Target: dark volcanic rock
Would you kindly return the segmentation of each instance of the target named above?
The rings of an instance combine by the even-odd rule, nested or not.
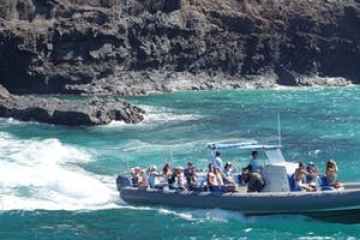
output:
[[[1,85],[0,86],[0,99],[4,100],[11,99],[12,97],[12,96],[8,91],[8,90]]]
[[[295,73],[290,71],[285,67],[280,65],[275,68],[275,72],[278,76],[277,83],[281,84],[279,85],[292,86],[297,86],[301,84],[301,80],[299,79],[302,77]]]
[[[124,95],[143,94],[150,91],[164,91],[180,89],[210,89],[223,86],[240,87],[253,83],[247,79],[252,79],[256,76],[278,72],[275,67],[281,65],[286,66],[289,73],[311,76],[317,74],[321,77],[340,77],[349,79],[355,83],[360,82],[360,71],[356,59],[360,59],[360,0],[190,0],[10,0],[0,0],[0,82],[12,92],[25,93],[115,94]],[[296,84],[291,79],[280,72],[279,83]],[[270,85],[266,83],[255,82],[256,85]]]
[[[62,100],[54,98],[45,98],[29,96],[14,96],[6,93],[6,89],[0,86],[0,117],[12,118],[24,121],[33,121],[72,126],[89,126],[107,124],[114,120],[119,121],[123,121],[127,123],[140,123],[143,119],[144,110],[131,105],[125,101],[113,100],[102,100],[95,98],[87,101],[73,100]]]

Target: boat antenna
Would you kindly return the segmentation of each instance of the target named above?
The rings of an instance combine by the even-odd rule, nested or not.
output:
[[[172,150],[169,151],[170,157],[170,164],[172,167],[173,163],[173,154]]]
[[[126,168],[126,172],[129,172],[130,170],[130,169],[129,166],[130,168],[129,164],[129,160],[127,154],[125,157]]]
[[[282,144],[281,128],[281,121],[280,114],[279,112],[277,116],[278,124],[278,143],[280,147]]]

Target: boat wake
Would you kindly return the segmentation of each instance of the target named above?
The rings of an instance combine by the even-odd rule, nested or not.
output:
[[[226,223],[230,221],[248,222],[250,218],[247,218],[242,214],[239,212],[235,212],[219,209],[201,209],[199,210],[192,210],[181,212],[174,212],[178,217],[178,214],[181,218],[185,218],[182,216],[188,217],[184,219],[186,220],[190,220],[195,221],[201,223],[205,222],[209,222]],[[166,210],[171,213],[172,211]]]
[[[136,206],[128,205],[125,203],[118,205],[119,210],[120,209],[136,211],[150,211],[155,212],[160,215],[168,216],[180,219],[186,221],[198,223],[207,223],[211,222],[220,223],[227,223],[230,221],[246,222],[247,223],[253,221],[254,217],[246,217],[239,212],[234,212],[226,210],[218,209],[201,209],[197,210],[193,209],[175,209],[177,210],[167,208],[157,207]]]
[[[113,177],[96,175],[84,170],[80,165],[92,160],[91,155],[85,151],[81,150],[72,146],[62,144],[59,140],[55,139],[37,140],[38,139],[26,140],[18,139],[9,134],[0,132],[0,160],[1,164],[0,173],[0,210],[4,211],[15,210],[90,210],[114,208],[118,206],[115,201],[118,197],[117,192],[113,183]]]

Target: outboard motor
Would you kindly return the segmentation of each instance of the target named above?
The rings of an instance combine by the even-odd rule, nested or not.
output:
[[[118,176],[116,180],[116,183],[118,191],[120,191],[122,188],[131,186],[132,185],[130,179],[128,177],[122,176]]]

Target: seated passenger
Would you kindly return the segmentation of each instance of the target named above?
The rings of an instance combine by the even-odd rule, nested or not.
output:
[[[140,171],[138,175],[138,188],[146,188],[148,187],[148,183],[146,175],[144,170],[142,169],[140,169]]]
[[[222,181],[222,178],[220,174],[219,176],[219,171],[211,164],[209,164],[208,168],[207,181],[209,189],[212,192],[221,192],[223,191],[222,186],[222,182],[221,182],[219,182],[220,178],[221,180]]]
[[[317,189],[319,184],[319,172],[317,168],[313,162],[311,162],[307,165],[306,170],[306,184],[307,184],[315,189]]]
[[[132,186],[134,187],[138,187],[139,183],[139,179],[140,171],[141,169],[139,167],[135,167],[130,169],[131,178]]]
[[[159,184],[159,178],[157,178],[161,175],[157,172],[157,167],[155,166],[151,166],[148,170],[148,182],[151,188],[156,188]]]
[[[172,180],[173,172],[169,163],[166,163],[163,168],[162,170],[162,174],[165,179],[170,186],[172,184]]]
[[[187,167],[184,171],[184,174],[186,179],[187,185],[189,190],[193,190],[194,187],[196,187],[197,180],[196,169],[193,165],[192,162],[188,162]]]
[[[222,187],[224,186],[223,176],[221,170],[217,168],[214,168],[214,173],[215,175],[219,186]]]
[[[249,165],[249,166],[243,169],[242,177],[243,181],[247,184],[247,192],[261,192],[262,190],[265,186],[265,182],[263,178],[259,172],[253,171],[252,166],[253,165]]]
[[[225,186],[226,185],[231,184],[231,185],[235,184],[235,182],[233,176],[233,168],[231,163],[229,162],[228,161],[225,165],[223,173],[223,178]]]
[[[293,176],[294,185],[293,187],[293,191],[314,191],[314,188],[310,186],[306,183],[306,177],[307,173],[304,164],[301,162],[299,162],[299,165],[295,172]]]
[[[175,171],[176,177],[176,182],[178,189],[185,190],[186,188],[186,179],[184,175],[184,169],[182,167],[178,167]]]
[[[176,167],[175,170],[174,174],[175,178],[174,180],[175,180],[173,184],[173,188],[179,190],[186,190],[186,179],[183,172],[183,168],[181,167]]]
[[[326,185],[333,188],[338,189],[342,187],[342,185],[337,179],[337,174],[338,168],[336,162],[333,160],[329,160],[326,165],[325,177],[326,177]]]

